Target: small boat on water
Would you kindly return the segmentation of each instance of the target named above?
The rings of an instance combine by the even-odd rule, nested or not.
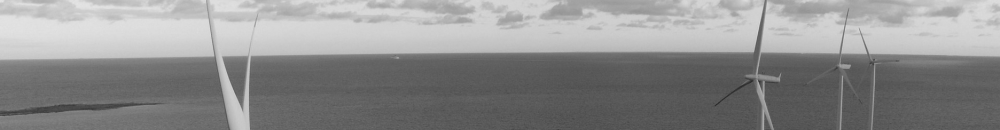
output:
[[[395,59],[399,59],[401,58],[397,55],[395,55],[389,58]]]

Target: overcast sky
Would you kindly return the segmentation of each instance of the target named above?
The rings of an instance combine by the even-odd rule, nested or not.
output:
[[[265,0],[213,0],[218,39],[225,55],[245,55],[256,11],[261,15],[255,39],[254,53],[258,55],[352,54],[419,53],[536,52],[752,52],[763,0]],[[763,52],[836,53],[839,45],[844,13],[851,8],[844,48],[846,53],[864,53],[858,29],[863,31],[872,53],[891,54],[1000,56],[1000,0],[770,0],[767,7]],[[0,59],[35,59],[212,56],[204,0],[0,0]]]

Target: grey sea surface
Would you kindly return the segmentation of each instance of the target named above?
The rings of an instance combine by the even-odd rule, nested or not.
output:
[[[252,129],[617,129],[755,129],[759,126],[760,106],[752,87],[742,89],[718,106],[711,106],[730,91],[745,81],[743,75],[754,72],[750,53],[478,53],[474,54],[397,54],[401,59],[391,59],[392,54],[378,55],[255,56],[252,70],[250,116]],[[226,121],[214,59],[207,57],[187,58],[24,60],[0,60],[0,111],[63,104],[140,102],[165,103],[160,105],[141,106],[99,111],[77,111],[0,117],[0,129],[227,129]],[[880,59],[899,59],[903,62],[879,64],[874,129],[1000,129],[1000,70],[1000,57],[925,56],[921,55],[874,55]],[[836,75],[829,75],[808,86],[803,83],[836,64],[837,54],[817,54],[765,53],[760,70],[770,75],[782,74],[782,84],[767,84],[767,100],[776,129],[835,129],[836,125],[838,80]],[[858,103],[845,85],[844,114],[844,129],[867,129],[870,103],[870,79],[862,81],[867,61],[864,55],[850,54],[844,56],[844,62],[854,65],[848,72],[863,103]],[[225,57],[229,73],[238,95],[242,95],[245,57]]]

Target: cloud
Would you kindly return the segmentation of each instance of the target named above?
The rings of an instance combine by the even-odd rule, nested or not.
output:
[[[22,1],[27,3],[42,4],[50,4],[62,1],[60,0],[24,0]]]
[[[106,20],[113,21],[119,21],[124,20],[124,17],[121,15],[109,15],[101,17]]]
[[[505,5],[495,6],[493,3],[489,2],[483,2],[481,6],[482,9],[492,11],[494,13],[501,13],[507,11],[507,8],[509,8]]]
[[[256,9],[268,16],[284,19],[338,19],[345,20],[358,19],[364,22],[406,21],[415,23],[446,24],[473,22],[483,22],[483,16],[467,16],[477,12],[503,14],[497,21],[497,25],[524,23],[533,17],[545,20],[573,20],[590,19],[603,12],[643,16],[646,23],[627,23],[626,26],[637,27],[641,25],[649,27],[659,24],[682,26],[706,25],[702,20],[741,15],[736,11],[746,11],[762,5],[762,0],[722,0],[718,1],[680,0],[569,0],[554,6],[536,7],[543,4],[510,4],[511,8],[527,5],[529,9],[507,8],[507,2],[468,0],[339,0],[316,2],[312,0],[241,0],[230,2],[217,2],[217,7],[236,7],[241,10]],[[814,22],[818,18],[824,18],[833,14],[842,14],[847,7],[851,7],[851,25],[858,21],[875,21],[892,24],[906,23],[911,17],[956,17],[968,12],[980,10],[1000,12],[1000,4],[985,4],[975,7],[968,5],[984,0],[952,0],[946,1],[924,0],[770,0],[771,12],[801,22]],[[125,19],[132,18],[197,18],[205,13],[204,0],[6,0],[4,5],[0,5],[0,14],[7,14],[65,21],[75,21],[89,18],[102,19],[111,16],[120,16]],[[371,17],[382,11],[399,11],[416,10],[427,12],[416,15],[399,16],[377,17]],[[1000,26],[1000,20],[980,18],[983,26]],[[244,19],[254,16],[222,16],[224,11],[214,16],[226,19]],[[83,8],[87,5],[125,7],[112,10],[103,7],[97,8]],[[10,6],[9,2],[29,6]],[[464,16],[445,20],[445,16]],[[163,10],[153,11],[148,10],[157,7]],[[140,9],[126,7],[153,7]],[[470,20],[458,20],[462,18],[470,18]],[[515,13],[523,10],[525,14]],[[539,14],[536,10],[544,11]],[[383,8],[394,10],[381,10]]]
[[[652,26],[648,26],[638,22],[633,22],[629,23],[621,23],[616,26],[623,27],[628,27],[643,28],[647,28]]]
[[[1000,26],[1000,16],[994,16],[994,17],[984,22],[988,26]]]
[[[356,23],[363,23],[361,22],[368,23],[377,23],[386,22],[397,21],[393,17],[385,15],[380,15],[376,16],[369,16],[357,18],[356,17],[353,21]],[[423,23],[421,24],[435,24],[435,22],[428,21]]]
[[[407,0],[398,6],[401,8],[416,9],[427,11],[430,12],[447,14],[458,15],[463,15],[472,13],[476,10],[471,6],[466,6],[460,3],[453,2],[449,0]]]
[[[433,22],[429,21],[421,23],[422,24],[426,25],[437,24],[456,24],[471,23],[475,22],[470,18],[462,16],[451,15],[447,15]]]
[[[169,19],[192,18],[204,18],[204,15],[197,15],[198,13],[204,14],[205,10],[205,4],[199,1],[193,0],[174,0],[170,1],[160,0],[143,1],[134,3],[127,1],[116,1],[108,0],[100,1],[96,0],[86,1],[78,1],[60,0],[58,1],[7,1],[0,3],[0,15],[12,15],[54,20],[62,22],[79,21],[90,18],[94,18],[102,20],[119,21],[128,18],[152,18]],[[144,6],[152,6],[157,5],[160,10],[154,10],[130,8],[81,8],[76,5],[81,4],[94,4],[98,6],[112,6],[121,7]],[[236,17],[241,17],[238,13],[228,12],[218,12],[220,18],[224,19]],[[37,6],[36,3],[45,3]]]
[[[372,0],[365,3],[365,7],[378,9],[381,8],[387,8],[410,9],[419,10],[428,12],[451,15],[462,15],[469,14],[475,12],[475,8],[472,6],[468,6],[464,5],[465,1],[453,0],[406,0],[400,3],[390,0],[384,1],[380,1]],[[488,6],[488,8],[496,10],[492,3],[487,2],[483,2],[483,7]],[[344,1],[340,3],[359,2],[359,1]],[[278,2],[281,3],[288,3],[286,2]],[[335,3],[339,1],[334,1]]]
[[[621,23],[616,26],[620,27],[624,27],[641,28],[661,29],[663,29],[667,27],[663,24],[658,22],[647,22],[640,20],[638,21],[634,21],[626,23]]]
[[[779,14],[783,16],[791,17],[793,21],[806,22],[811,22],[824,15],[833,13],[840,14],[844,14],[847,8],[851,8],[851,16],[852,20],[871,21],[879,21],[891,24],[902,24],[910,17],[956,17],[960,15],[964,12],[963,5],[970,5],[981,2],[983,0],[951,0],[947,1],[933,0],[868,0],[864,1],[856,0],[839,1],[829,0],[801,1],[799,0],[775,0],[771,2],[780,8]],[[933,10],[928,13],[927,10]]]
[[[505,25],[520,22],[524,21],[525,19],[524,15],[519,12],[508,12],[507,14],[499,19],[498,20],[497,25]]]
[[[0,14],[13,15],[22,15],[37,18],[56,20],[61,22],[78,21],[86,19],[87,14],[83,12],[79,9],[72,3],[65,1],[58,1],[36,0],[31,1],[25,1],[23,2],[38,4],[44,4],[36,7],[32,6],[18,5],[8,1],[0,4]]]
[[[931,12],[927,15],[931,16],[935,16],[952,17],[956,17],[962,13],[963,9],[963,8],[959,6],[954,6],[956,7],[946,7],[941,9],[937,11]]]
[[[110,6],[120,6],[133,7],[137,7],[148,6],[147,3],[152,4],[161,4],[165,1],[163,0],[154,1],[136,0],[85,0],[83,1],[91,3],[95,5]]]
[[[780,28],[770,27],[772,28],[768,28],[768,30],[775,31],[795,31],[791,29],[786,27],[778,27]]]
[[[480,6],[480,8],[484,9],[485,10],[492,10],[496,8],[496,6],[491,2],[482,2]]]
[[[205,9],[205,3],[201,0],[57,0],[53,1],[37,0],[23,1],[22,0],[0,2],[0,15],[12,15],[55,20],[64,22],[85,20],[90,18],[116,21],[131,18],[176,19],[204,19]],[[252,1],[223,2],[214,6],[221,7],[237,6],[237,8],[248,9],[252,9],[260,7],[261,12],[271,13],[270,17],[284,19],[327,19],[333,17],[343,18],[345,14],[335,14],[325,13],[317,16],[319,4],[306,2],[300,2],[297,4],[291,4],[285,1],[265,1],[257,0],[256,2]],[[253,17],[252,12],[236,12],[224,10],[212,12],[214,17],[231,21],[247,21]],[[262,18],[269,14],[261,14]],[[88,5],[99,6],[93,7]]]
[[[877,20],[884,22],[896,24],[901,24],[903,23],[905,18],[909,17],[910,15],[902,13],[898,13],[900,14],[886,15],[876,16],[877,18]]]
[[[603,28],[599,26],[593,26],[593,25],[586,28],[588,30],[602,30]]]
[[[256,8],[258,7],[257,4],[254,4],[249,1],[244,1],[244,2],[238,5],[237,7],[242,8]]]
[[[541,19],[550,20],[576,20],[586,18],[590,16],[592,16],[592,14],[587,14],[586,16],[583,12],[581,7],[565,5],[566,4],[559,4],[561,5],[556,5],[551,8],[551,9],[544,13],[540,16]]]
[[[810,23],[806,24],[807,27],[811,27],[812,28],[820,26],[816,23]]]
[[[511,24],[504,26],[503,26],[499,29],[516,29],[526,27],[530,24],[526,23],[514,23],[516,24]]]
[[[995,4],[990,7],[992,8],[994,13],[1000,12],[1000,4]]]
[[[15,15],[21,15],[33,12],[34,10],[33,8],[24,6],[15,5],[11,2],[2,2],[4,3],[0,3],[0,14]]]
[[[752,9],[754,7],[754,3],[753,0],[721,0],[718,5],[719,6],[726,9],[734,11],[739,11]]]
[[[705,22],[700,20],[689,20],[682,19],[678,20],[674,20],[673,25],[701,25],[705,24]]]
[[[291,16],[305,16],[314,14],[317,12],[317,8],[320,4],[312,3],[305,3],[293,4],[285,2],[281,3],[268,5],[263,6],[259,11],[265,13],[273,12],[278,15]]]
[[[368,1],[370,2],[366,3],[366,7],[373,8],[390,8],[394,7],[393,2],[389,1]]]
[[[847,5],[844,1],[805,1],[784,0],[772,1],[772,3],[782,6],[780,14],[791,17],[795,20],[805,21],[817,18],[823,14],[836,12],[841,13],[846,9]]]
[[[940,36],[940,35],[932,33],[926,32],[920,32],[922,33],[913,34],[911,34],[915,36],[930,37],[936,37]]]
[[[657,15],[666,15],[671,14],[678,16],[688,11],[676,9],[675,5],[679,3],[679,1],[665,1],[663,2],[651,0],[574,0],[569,2],[564,6],[577,7],[575,8],[584,7],[593,8],[599,10],[612,13],[621,14],[634,14]]]
[[[777,33],[774,35],[785,36],[801,36],[801,35],[793,33],[785,32],[783,33]]]
[[[349,18],[356,15],[354,12],[330,12],[332,13],[328,13],[324,15],[322,15],[328,18],[336,19],[345,18]]]
[[[85,16],[81,13],[77,11],[76,6],[67,2],[59,2],[61,3],[43,5],[35,15],[37,17],[55,19],[59,21],[76,21],[83,20]]]
[[[251,18],[252,19],[242,18],[224,18],[221,20],[229,22],[247,22],[255,20]]]
[[[273,4],[280,3],[286,0],[250,0],[248,1],[253,1],[254,3],[263,4]],[[369,1],[371,0],[367,0],[365,1]]]
[[[201,1],[189,0],[181,0],[176,3],[174,7],[170,12],[173,13],[184,14],[188,14],[205,13],[206,11],[205,7],[206,5],[205,3]]]
[[[681,16],[687,16],[693,18],[715,18],[721,16],[729,15],[730,12],[719,12],[719,10],[724,10],[717,6],[696,6],[691,3],[696,1],[674,0],[571,0],[565,5],[573,7],[580,7],[607,12],[614,14],[626,14],[649,15]]]
[[[647,17],[646,21],[653,22],[661,22],[659,23],[665,22],[669,22],[672,20],[670,19],[666,16],[660,16],[652,15],[648,17]]]
[[[986,33],[982,34],[977,35],[980,37],[985,37],[992,36],[992,34]]]
[[[727,33],[739,31],[736,29],[727,29],[722,32],[725,32]]]
[[[985,25],[978,25],[976,26],[972,27],[975,29],[985,29]]]
[[[437,22],[440,24],[454,24],[469,23],[473,23],[473,20],[470,18],[462,16],[456,16],[450,15],[445,17],[444,17]]]

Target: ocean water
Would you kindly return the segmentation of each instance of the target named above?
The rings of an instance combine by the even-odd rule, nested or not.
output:
[[[749,53],[520,53],[516,54],[401,54],[397,61],[384,55],[255,56],[251,81],[251,124],[253,129],[704,129],[753,129],[759,127],[759,105],[752,87],[742,89],[718,106],[711,106],[745,80],[742,75],[752,73],[754,64]],[[7,110],[60,104],[81,103],[152,102],[167,104],[101,111],[82,111],[21,116],[0,117],[0,129],[226,129],[226,124],[217,74],[212,57],[188,58],[29,60],[0,60],[0,109]],[[1000,129],[1000,80],[1000,57],[921,56],[917,55],[874,55],[881,59],[899,59],[904,61],[879,65],[876,100],[875,129]],[[761,70],[771,75],[783,74],[783,84],[767,84],[767,100],[776,129],[834,129],[836,125],[838,80],[834,73],[806,87],[801,84],[836,64],[836,54],[764,54]],[[862,83],[867,58],[863,55],[844,55],[844,62],[854,65],[848,72],[863,103],[859,103],[846,87],[844,98],[844,129],[866,129],[870,112],[870,79]],[[227,57],[227,67],[236,90],[241,96],[245,57]]]

